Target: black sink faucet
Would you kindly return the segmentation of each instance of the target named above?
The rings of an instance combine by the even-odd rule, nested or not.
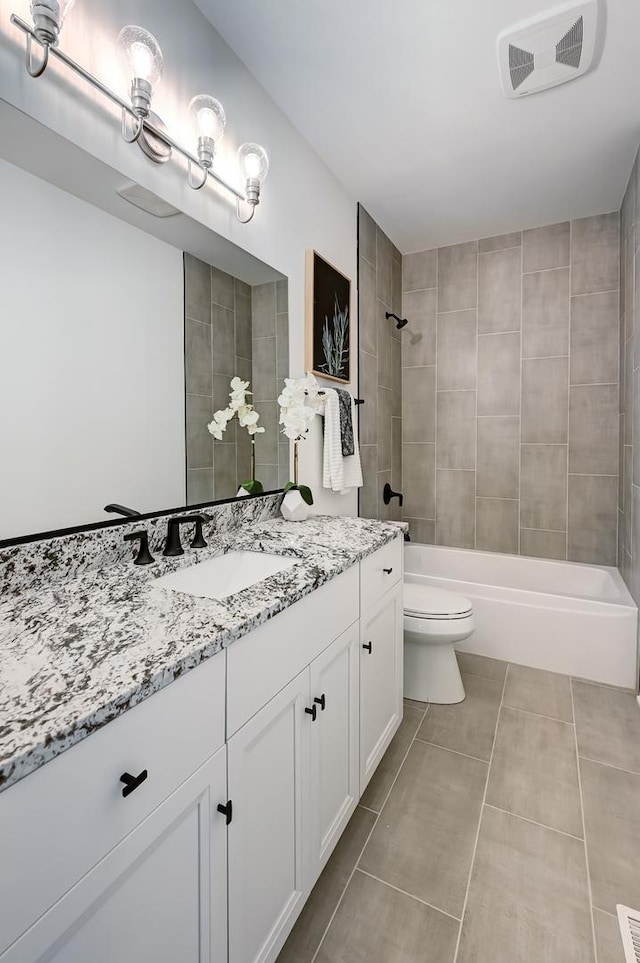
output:
[[[108,513],[120,514],[125,517],[135,517],[141,514],[139,511],[117,503],[111,503],[106,505],[103,510]]]
[[[178,556],[184,554],[184,550],[181,543],[180,536],[180,525],[195,524],[194,537],[189,547],[196,548],[205,548],[207,544],[203,537],[202,526],[204,522],[211,521],[211,517],[203,513],[201,514],[193,514],[173,517],[168,520],[167,531],[167,536],[163,553],[164,556]]]

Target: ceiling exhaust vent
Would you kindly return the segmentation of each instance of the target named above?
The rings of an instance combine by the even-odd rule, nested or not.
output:
[[[618,903],[617,910],[626,963],[640,963],[640,912]]]
[[[498,58],[504,95],[511,98],[526,96],[577,78],[586,72],[593,63],[597,30],[598,0],[585,0],[579,3],[570,3],[504,31],[498,38]]]
[[[162,218],[174,216],[182,212],[178,209],[171,205],[150,191],[138,184],[131,182],[116,190],[118,195],[130,203],[155,217]]]

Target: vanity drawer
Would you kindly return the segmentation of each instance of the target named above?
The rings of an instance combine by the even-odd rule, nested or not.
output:
[[[401,532],[395,539],[363,560],[360,565],[360,589],[361,613],[366,614],[382,596],[399,581],[403,578],[403,540]]]
[[[4,950],[197,769],[224,743],[225,695],[225,653],[220,653],[145,700],[0,794],[0,851],[5,872],[0,874],[0,956]],[[136,776],[146,769],[149,776],[124,799],[120,777],[125,772]]]

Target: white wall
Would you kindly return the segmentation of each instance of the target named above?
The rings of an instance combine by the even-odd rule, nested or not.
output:
[[[162,45],[166,69],[153,103],[175,137],[193,143],[187,107],[191,97],[198,92],[210,92],[221,99],[227,113],[227,130],[220,154],[221,169],[234,176],[236,147],[245,140],[256,140],[266,146],[272,163],[261,204],[251,225],[242,226],[236,221],[233,204],[212,190],[195,193],[187,187],[185,170],[177,160],[161,168],[149,163],[137,148],[125,145],[120,138],[118,113],[55,63],[37,82],[27,76],[23,63],[23,37],[7,21],[11,9],[30,23],[29,0],[2,0],[3,15],[0,25],[0,74],[3,78],[2,97],[88,151],[274,267],[289,278],[291,371],[296,376],[304,372],[304,272],[306,248],[315,248],[353,279],[351,317],[356,318],[356,204],[190,0],[176,3],[152,0],[82,0],[72,9],[62,35],[61,48],[125,96],[128,92],[115,55],[115,38],[125,23],[140,23],[152,31]],[[356,495],[338,496],[321,491],[321,430],[301,446],[301,476],[314,490],[317,511],[356,514]],[[352,339],[352,360],[357,359],[355,330]]]
[[[183,277],[181,252],[6,162],[0,160],[0,274],[0,538],[98,521],[107,502],[116,501],[147,512],[185,503],[183,324]]]

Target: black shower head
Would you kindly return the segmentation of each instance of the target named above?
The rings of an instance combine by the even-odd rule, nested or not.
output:
[[[399,318],[396,314],[390,312],[386,312],[385,316],[387,320],[388,319],[392,318],[397,321],[396,326],[398,330],[399,330],[406,326],[409,320],[405,318],[403,319]]]

